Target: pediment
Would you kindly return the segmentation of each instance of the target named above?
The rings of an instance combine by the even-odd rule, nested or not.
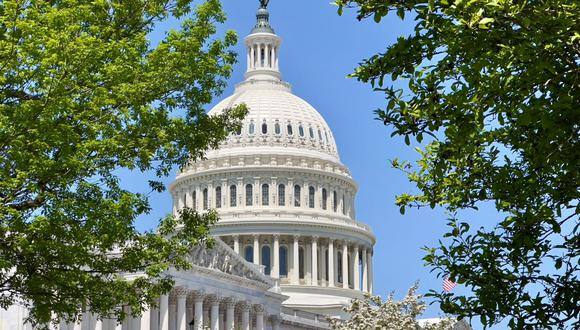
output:
[[[261,272],[259,266],[248,262],[226,244],[220,239],[216,237],[214,246],[210,249],[203,245],[198,245],[191,250],[190,255],[190,259],[194,266],[204,268],[212,271],[242,278],[247,280],[256,281],[271,286],[275,286],[275,281]]]

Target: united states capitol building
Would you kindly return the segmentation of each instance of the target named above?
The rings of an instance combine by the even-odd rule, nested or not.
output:
[[[170,294],[161,296],[158,306],[151,308],[138,317],[130,317],[120,324],[114,319],[100,319],[88,313],[84,314],[82,322],[74,324],[60,323],[60,330],[125,330],[256,329],[330,329],[324,316],[347,317],[342,310],[354,298],[362,298],[365,292],[373,291],[373,249],[376,239],[369,226],[357,220],[354,201],[358,187],[346,166],[341,163],[332,131],[322,116],[305,101],[292,93],[290,84],[282,80],[279,65],[281,39],[270,26],[267,8],[263,4],[257,14],[257,23],[245,39],[247,50],[247,69],[244,80],[236,86],[234,93],[211,109],[210,114],[217,114],[235,105],[246,104],[249,110],[241,129],[228,137],[218,150],[210,151],[203,160],[192,163],[179,172],[169,188],[173,198],[173,213],[186,206],[200,211],[216,209],[221,219],[212,229],[217,242],[214,248],[199,247],[191,252],[192,269],[182,272],[172,271],[176,286]],[[0,324],[0,328],[18,330],[27,328],[17,321]],[[24,311],[12,310],[24,317]]]

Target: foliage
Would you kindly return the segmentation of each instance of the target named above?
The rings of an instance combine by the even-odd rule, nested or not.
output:
[[[376,111],[378,118],[393,129],[392,136],[403,136],[408,146],[414,137],[422,149],[417,148],[420,158],[416,163],[394,160],[392,166],[405,172],[418,189],[416,194],[401,194],[396,201],[403,214],[406,207],[441,206],[450,213],[450,232],[437,248],[427,249],[426,263],[441,276],[449,272],[452,279],[472,290],[469,296],[431,291],[430,295],[436,298],[445,312],[465,317],[479,316],[483,324],[489,326],[507,318],[512,329],[580,328],[578,301],[580,294],[579,272],[580,156],[580,89],[580,5],[577,1],[559,0],[520,1],[510,0],[417,0],[413,1],[337,0],[340,14],[344,8],[356,8],[359,21],[372,16],[377,23],[389,13],[396,13],[400,18],[411,17],[415,22],[414,31],[408,36],[401,36],[383,52],[363,61],[352,76],[369,83],[386,97],[386,106]],[[478,229],[471,229],[468,221],[460,220],[467,209],[476,209],[495,205],[499,220]],[[384,85],[384,78],[404,81],[409,85],[405,91]]]
[[[47,323],[52,313],[70,321],[88,306],[97,314],[120,313],[119,304],[130,305],[135,312],[173,285],[163,272],[171,267],[187,269],[186,253],[192,245],[201,242],[207,243],[208,226],[217,220],[214,212],[200,214],[186,208],[176,217],[169,216],[161,220],[158,232],[139,233],[135,227],[136,217],[149,213],[148,192],[134,192],[123,189],[119,177],[120,170],[153,174],[158,178],[168,175],[172,168],[201,157],[208,148],[216,147],[238,124],[246,109],[238,106],[219,116],[208,117],[202,107],[223,90],[236,56],[228,48],[237,42],[235,33],[230,31],[221,39],[212,37],[216,31],[215,24],[226,20],[218,0],[205,0],[195,7],[188,0],[97,0],[29,1],[7,0],[0,4],[0,307],[21,303],[31,308],[32,322]],[[150,44],[147,36],[157,25],[172,17],[182,21],[180,29],[169,31],[158,45]],[[160,182],[150,181],[151,191],[161,191],[165,188]],[[140,274],[127,281],[122,275],[126,273]]]
[[[351,305],[344,308],[345,312],[350,315],[350,319],[345,320],[329,317],[328,320],[333,330],[367,330],[371,329],[398,330],[446,330],[451,329],[453,325],[456,321],[449,318],[443,318],[439,322],[435,323],[426,324],[421,327],[416,318],[422,314],[425,309],[425,304],[421,299],[421,295],[416,294],[418,285],[411,287],[403,300],[397,302],[394,297],[392,292],[384,303],[380,296],[372,296],[367,293],[364,299],[354,299]]]

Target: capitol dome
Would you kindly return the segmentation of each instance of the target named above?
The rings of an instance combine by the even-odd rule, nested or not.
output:
[[[268,11],[263,6],[258,12],[256,25],[245,39],[247,50],[247,68],[244,81],[237,85],[233,94],[217,104],[208,114],[213,115],[239,104],[245,104],[249,111],[240,130],[231,134],[216,150],[209,151],[204,159],[190,163],[180,171],[169,189],[173,197],[173,212],[187,206],[202,212],[216,208],[220,219],[211,232],[247,261],[261,267],[264,274],[276,281],[278,293],[288,297],[282,306],[309,312],[343,317],[342,307],[348,305],[352,298],[362,298],[365,292],[373,292],[372,262],[373,248],[376,239],[369,226],[356,219],[355,198],[358,187],[347,167],[341,163],[332,131],[322,116],[308,103],[291,92],[290,84],[282,80],[278,65],[281,40],[270,26]]]

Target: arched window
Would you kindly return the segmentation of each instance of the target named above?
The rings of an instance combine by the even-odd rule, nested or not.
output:
[[[337,282],[341,283],[343,282],[342,265],[342,254],[341,252],[337,252]]]
[[[251,122],[248,129],[248,133],[249,135],[253,135],[255,130],[255,127],[253,122]]]
[[[194,210],[197,210],[197,198],[195,189],[192,193],[193,204],[192,207]]]
[[[215,202],[216,208],[221,208],[222,200],[222,195],[221,186],[219,186],[215,188]]]
[[[296,207],[300,207],[300,206],[301,189],[299,185],[295,185],[294,188],[294,206]]]
[[[315,194],[315,188],[311,186],[309,188],[309,195],[308,204],[309,208],[314,208]]]
[[[305,275],[304,268],[305,263],[304,260],[304,249],[303,247],[299,247],[299,277],[300,279],[304,279]]]
[[[327,209],[327,191],[324,187],[322,190],[322,209],[325,210]]]
[[[246,187],[246,206],[252,206],[253,198],[253,187],[251,184],[247,184]]]
[[[337,210],[337,204],[338,200],[337,199],[337,195],[336,191],[333,191],[333,210],[336,214]]]
[[[324,132],[325,138],[325,142],[328,142],[328,135],[326,131]]]
[[[275,124],[275,133],[276,135],[280,135],[281,134],[281,130],[280,125],[277,121]]]
[[[230,188],[230,207],[236,207],[237,205],[237,189],[236,185],[231,185]]]
[[[236,132],[235,132],[237,136],[241,135],[242,131],[242,127],[240,124],[240,126],[236,128]]]
[[[271,268],[270,259],[270,248],[268,245],[264,245],[263,247],[262,245],[261,256],[262,261],[261,263],[264,267],[265,276],[266,275],[270,275]]]
[[[314,139],[314,132],[312,127],[309,127],[309,134],[311,139]]]
[[[299,133],[300,137],[304,137],[304,129],[302,125],[299,125]]]
[[[281,206],[285,206],[285,185],[283,184],[279,184],[278,189],[278,205]]]
[[[293,135],[293,131],[292,126],[290,123],[288,123],[287,128],[287,133],[290,137],[291,136]]]
[[[267,124],[265,121],[262,125],[262,134],[267,134],[268,130]]]
[[[280,246],[279,249],[279,260],[280,258],[279,265],[279,276],[282,277],[287,277],[288,273],[288,251],[286,247],[284,246]]]
[[[346,214],[346,208],[345,197],[343,193],[342,198],[342,212],[345,216]]]
[[[268,206],[269,204],[269,185],[267,184],[263,184],[262,187],[262,205],[264,206]]]
[[[321,143],[323,143],[322,135],[320,130],[318,130],[318,136]]]
[[[253,261],[253,246],[249,245],[250,246],[246,246],[244,250],[244,259],[249,262],[252,263]]]
[[[208,208],[208,190],[206,187],[203,191],[203,210],[207,210]]]

